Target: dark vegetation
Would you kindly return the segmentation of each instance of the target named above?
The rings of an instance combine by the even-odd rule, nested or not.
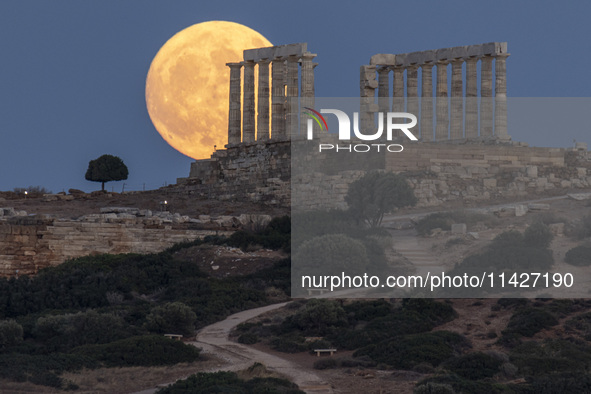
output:
[[[397,304],[383,300],[373,301],[358,301],[347,304],[332,300],[321,300],[299,301],[294,306],[296,312],[278,324],[243,324],[237,327],[239,338],[264,338],[269,345],[276,350],[289,353],[336,347],[340,350],[355,350],[354,358],[336,361],[318,361],[315,367],[320,369],[331,368],[338,366],[374,366],[379,364],[400,369],[412,369],[415,365],[422,364],[438,365],[468,348],[469,344],[463,336],[446,331],[430,332],[433,328],[443,323],[454,319],[456,315],[452,307],[448,304],[427,299],[406,299]],[[306,337],[322,338],[306,342]]]
[[[34,277],[0,278],[0,377],[16,381],[27,381],[62,388],[74,388],[59,376],[63,371],[76,371],[83,368],[168,365],[199,360],[199,350],[182,342],[165,338],[162,334],[193,335],[195,329],[223,319],[231,313],[268,304],[265,288],[273,287],[289,295],[290,279],[290,260],[286,259],[269,268],[247,276],[219,279],[209,277],[192,264],[175,259],[173,255],[176,250],[204,243],[248,248],[255,244],[289,249],[289,218],[278,218],[258,233],[235,233],[231,238],[215,237],[177,245],[161,253],[145,255],[128,254],[90,256],[68,261],[58,266],[42,270]]]
[[[370,227],[376,227],[380,225],[385,214],[392,212],[400,208],[416,205],[417,200],[412,189],[404,177],[401,175],[390,172],[380,172],[375,171],[367,173],[350,185],[345,200],[349,207],[349,212],[358,222],[367,224]]]
[[[180,380],[169,386],[158,391],[157,394],[175,394],[198,393],[229,393],[252,394],[266,393],[273,394],[300,394],[304,393],[294,384],[287,380],[273,377],[255,377],[251,379],[242,379],[234,372],[220,372],[211,373],[197,373],[184,380]]]
[[[489,351],[482,353],[468,353],[452,359],[444,363],[436,375],[423,380],[416,386],[415,393],[510,393],[519,394],[582,393],[591,391],[591,376],[588,372],[591,367],[591,345],[586,341],[573,336],[565,338],[536,340],[531,338],[541,330],[550,328],[557,324],[558,320],[574,314],[565,324],[568,333],[582,334],[587,332],[589,313],[578,314],[591,306],[589,300],[567,300],[537,299],[533,301],[522,299],[500,299],[494,309],[513,308],[514,313],[498,344],[505,346],[506,352]],[[525,378],[525,382],[519,384],[501,383],[518,377]]]
[[[448,274],[453,275],[464,275],[464,274],[481,276],[483,272],[497,274],[506,273],[505,281],[507,285],[512,278],[521,284],[521,273],[542,272],[549,270],[554,262],[552,252],[549,248],[553,236],[547,225],[537,222],[528,227],[523,233],[513,230],[503,232],[496,237],[484,251],[469,256],[455,266]],[[446,290],[446,295],[453,291],[456,296],[474,296],[475,289],[469,289],[470,293],[463,294],[467,289],[458,288],[453,290]],[[490,282],[485,280],[481,291],[490,293],[500,291],[501,287],[491,288]],[[534,288],[532,280],[527,289],[532,290],[544,287],[546,283],[542,280],[538,280]],[[513,289],[521,291],[527,288],[518,286],[507,286],[501,290]]]
[[[587,266],[591,265],[591,246],[580,245],[571,249],[566,253],[565,257],[565,261],[569,264],[577,266]]]
[[[122,159],[116,156],[105,154],[94,160],[90,160],[84,179],[95,182],[101,182],[102,186],[102,191],[104,191],[104,184],[107,182],[114,181],[127,180],[129,172],[127,167],[124,163]]]

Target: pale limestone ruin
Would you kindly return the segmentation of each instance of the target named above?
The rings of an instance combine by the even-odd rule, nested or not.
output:
[[[291,104],[294,98],[300,97],[302,106],[313,107],[315,94],[314,87],[314,68],[317,64],[312,61],[316,55],[308,52],[306,43],[294,44],[247,50],[243,52],[244,61],[226,64],[230,69],[230,87],[229,100],[228,149],[242,143],[252,143],[256,141],[286,141],[298,131],[300,113],[299,108],[294,108]],[[243,98],[241,92],[241,70],[244,66]],[[258,87],[255,86],[255,66],[258,66]],[[258,94],[258,104],[255,112],[255,90]],[[269,89],[269,69],[271,65],[271,89]],[[269,96],[271,92],[271,108],[269,108]],[[301,82],[298,76],[301,67]],[[271,119],[271,130],[269,130],[269,119]],[[255,114],[256,112],[256,133],[255,130]]]
[[[450,201],[484,201],[496,198],[518,198],[549,193],[566,193],[591,187],[591,155],[585,143],[579,142],[572,148],[542,148],[511,141],[507,131],[506,86],[507,43],[490,43],[401,54],[378,54],[371,57],[369,65],[361,66],[361,124],[371,128],[375,112],[409,112],[419,115],[420,142],[405,145],[403,154],[376,155],[372,168],[405,173],[418,200],[418,206],[437,206]],[[167,192],[225,201],[251,201],[274,205],[290,206],[294,199],[304,209],[348,208],[344,198],[350,184],[365,173],[360,168],[336,169],[328,156],[314,157],[317,167],[326,171],[300,172],[299,168],[307,165],[301,160],[292,168],[292,146],[306,141],[291,139],[307,121],[293,103],[299,98],[300,107],[314,107],[314,55],[302,43],[244,51],[242,62],[229,63],[230,77],[228,145],[212,154],[211,158],[192,163],[189,178],[181,178]],[[14,212],[0,208],[0,275],[13,275],[17,268],[23,273],[35,273],[41,266],[60,264],[64,259],[95,253],[149,252],[160,250],[182,240],[193,239],[208,234],[212,230],[192,230],[186,223],[217,223],[222,228],[232,227],[240,218],[186,218],[139,211],[127,212],[103,212],[73,220],[27,217],[25,212]],[[292,174],[303,187],[291,189]],[[513,215],[521,215],[525,209],[515,207]],[[255,72],[258,72],[258,86],[255,86]]]
[[[420,123],[421,137],[423,141],[436,141],[485,138],[493,137],[500,140],[510,140],[507,130],[507,102],[506,73],[507,43],[492,42],[484,44],[439,49],[401,54],[377,54],[371,57],[370,65],[360,66],[360,84],[362,105],[360,117],[365,128],[371,128],[374,112],[408,112],[418,115],[420,106]],[[481,67],[480,76],[480,101],[477,95],[478,79],[477,64],[480,60]],[[418,71],[419,67],[421,71],[422,86],[419,93],[418,84]],[[435,110],[433,106],[433,85],[435,81],[435,88]],[[466,63],[466,78],[462,74],[462,66]],[[389,77],[390,73],[393,77],[391,95]],[[448,79],[451,79],[451,92],[448,92]],[[494,94],[493,96],[493,67],[495,79]],[[436,67],[436,80],[432,76],[434,67]],[[375,95],[377,89],[378,105],[375,104]],[[435,120],[435,135],[433,131],[433,120]],[[464,117],[464,96],[465,98],[465,120]],[[452,119],[447,119],[449,111]],[[448,66],[451,62],[451,73]]]
[[[377,168],[398,172],[406,172],[421,206],[435,206],[451,200],[475,201],[501,197],[516,197],[562,190],[588,188],[591,184],[591,157],[586,144],[580,143],[574,148],[531,148],[522,143],[511,141],[507,128],[507,96],[506,77],[507,43],[494,42],[483,44],[439,49],[400,54],[376,54],[360,70],[361,127],[375,128],[373,121],[375,112],[409,112],[419,115],[420,142],[405,145],[405,154],[378,156]],[[307,44],[293,44],[244,51],[243,62],[227,64],[231,69],[228,144],[225,149],[214,152],[210,159],[193,162],[189,177],[178,179],[178,192],[191,194],[196,197],[229,200],[243,199],[271,204],[289,205],[292,201],[290,182],[292,178],[291,145],[297,143],[289,138],[296,135],[298,113],[289,100],[299,97],[301,107],[314,107],[314,55],[307,51]],[[297,174],[299,183],[310,186],[293,198],[311,208],[346,208],[344,197],[351,182],[362,175],[363,171],[350,169],[335,174],[333,167],[330,173]],[[256,88],[261,99],[255,112],[254,93]],[[254,85],[254,69],[258,64],[259,86]],[[272,107],[268,108],[268,95],[272,93]],[[240,75],[241,66],[245,69],[243,82]],[[300,116],[299,125],[305,125],[305,119]],[[298,84],[298,66],[302,76]],[[244,95],[239,94],[244,82]],[[269,74],[273,76],[269,90]],[[321,134],[320,138],[332,138]]]

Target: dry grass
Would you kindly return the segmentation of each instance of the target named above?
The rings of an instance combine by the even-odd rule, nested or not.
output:
[[[121,394],[135,392],[156,387],[160,385],[164,386],[179,379],[185,378],[192,374],[210,369],[219,362],[213,359],[205,361],[190,363],[182,363],[171,366],[155,367],[102,368],[93,370],[83,370],[77,373],[68,372],[61,375],[61,377],[78,385],[79,389],[70,392],[85,394],[98,393]],[[43,394],[64,393],[64,391],[28,383],[20,383],[0,380],[0,392],[4,394],[43,393]]]

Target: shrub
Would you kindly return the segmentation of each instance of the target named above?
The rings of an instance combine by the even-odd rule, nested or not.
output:
[[[345,199],[348,205],[350,213],[360,221],[367,223],[371,227],[377,227],[380,225],[384,215],[397,209],[408,206],[414,206],[417,200],[412,189],[404,177],[390,172],[386,173],[373,171],[367,173],[350,185]]]
[[[361,274],[365,272],[368,261],[365,245],[359,241],[342,234],[328,234],[303,242],[293,257],[294,262],[297,262],[297,267],[308,275],[331,273],[340,272],[345,272],[349,275]]]
[[[109,367],[142,366],[173,365],[182,362],[192,362],[199,359],[200,349],[177,340],[170,339],[163,336],[147,335],[141,336],[133,337],[100,345],[85,345],[72,350],[73,354],[81,355],[93,358],[98,361]]]
[[[540,331],[558,324],[557,319],[552,315],[546,311],[538,308],[533,308],[531,307],[520,310],[513,315],[510,319],[506,329],[503,331],[503,335],[508,334],[518,334],[527,337],[531,337]]]
[[[4,320],[0,322],[0,349],[4,349],[8,347],[16,345],[22,342],[23,338],[23,327],[14,320]]]
[[[499,372],[502,361],[496,358],[486,354],[478,352],[474,352],[453,358],[445,363],[445,367],[461,377],[473,380],[478,380],[492,377]]]
[[[241,335],[238,338],[238,342],[244,344],[254,344],[260,341],[257,335],[249,333],[246,333]]]
[[[368,355],[373,360],[379,363],[384,363],[396,368],[407,369],[411,369],[418,364],[423,363],[429,363],[435,366],[440,364],[465,348],[469,345],[466,338],[459,334],[446,331],[437,331],[437,332],[408,335],[391,339],[380,343],[376,345],[370,345],[355,352],[353,357]]]
[[[74,347],[86,344],[98,344],[105,343],[127,337],[131,335],[127,330],[123,319],[112,314],[101,314],[92,310],[85,312],[79,312],[75,314],[68,314],[40,317],[37,321],[33,330],[33,334],[37,340],[45,342],[46,346],[51,350],[68,350]]]
[[[287,353],[295,353],[302,352],[308,350],[308,346],[304,343],[305,339],[301,336],[287,335],[273,339],[270,344],[273,349],[279,351]]]
[[[45,194],[52,194],[51,190],[46,189],[45,187],[39,186],[30,186],[27,188],[14,188],[14,193],[21,194],[22,194],[26,191],[27,192],[27,196],[32,197],[41,197]]]
[[[568,236],[578,239],[583,239],[591,236],[591,215],[587,215],[571,225],[565,229]]]
[[[587,372],[591,366],[591,348],[588,344],[578,341],[558,340],[546,340],[542,342],[531,341],[525,342],[512,350],[510,354],[511,363],[515,364],[518,367],[521,374],[542,376],[555,373],[566,372]]]
[[[332,358],[322,358],[316,361],[315,361],[313,365],[314,369],[319,369],[319,370],[336,368],[338,367],[338,363],[336,359]]]
[[[311,336],[323,336],[327,334],[330,327],[343,327],[347,325],[347,318],[344,310],[336,301],[332,300],[313,299],[299,312],[292,316],[290,320],[286,320],[285,325],[286,328],[292,325],[298,328],[304,335]]]
[[[190,307],[181,302],[172,302],[153,308],[150,314],[146,318],[146,328],[152,332],[161,333],[181,334],[187,336],[194,334],[195,324],[197,317]]]
[[[256,377],[247,381],[240,379],[236,373],[221,371],[220,372],[208,373],[201,372],[193,375],[186,379],[180,380],[169,386],[158,391],[157,394],[175,394],[198,393],[269,393],[294,394],[303,394],[304,392],[299,390],[296,385],[284,379],[275,378],[271,377],[265,378]]]
[[[572,265],[579,266],[587,266],[591,265],[591,246],[578,246],[571,249],[566,253],[565,258],[565,262]]]
[[[537,248],[548,248],[554,236],[548,226],[541,222],[536,222],[528,227],[525,231],[523,237],[524,244],[527,246]]]

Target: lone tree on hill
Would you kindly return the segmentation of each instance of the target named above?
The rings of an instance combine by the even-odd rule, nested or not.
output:
[[[102,191],[104,191],[104,182],[126,180],[128,177],[128,168],[120,158],[116,156],[105,154],[98,158],[89,162],[89,165],[85,175],[86,180],[102,183]]]
[[[359,221],[364,221],[371,227],[376,227],[380,225],[385,214],[406,206],[414,206],[417,200],[412,189],[404,177],[390,172],[381,172],[373,171],[367,173],[363,176],[351,184],[347,194],[345,200],[349,206],[349,212]]]

